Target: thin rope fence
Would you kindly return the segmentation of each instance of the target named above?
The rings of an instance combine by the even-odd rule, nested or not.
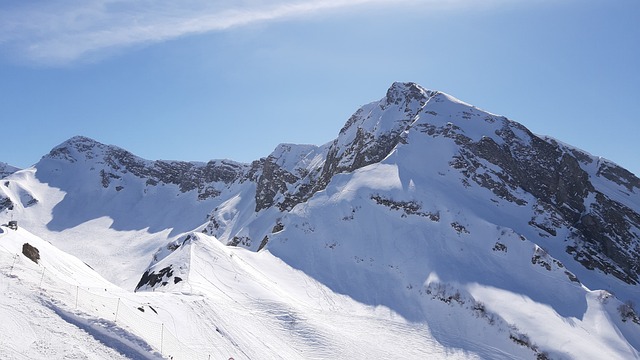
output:
[[[5,250],[0,252],[3,257],[11,257],[5,263],[11,263],[11,266],[2,266],[0,270],[10,277],[19,278],[16,274],[22,272],[38,279],[37,289],[45,293],[55,301],[75,310],[110,321],[121,327],[128,329],[134,334],[141,337],[151,346],[168,359],[178,360],[182,359],[209,360],[213,358],[209,352],[196,351],[180,341],[177,336],[170,331],[164,323],[151,320],[142,315],[145,311],[151,311],[148,304],[135,303],[128,299],[120,298],[110,294],[108,289],[82,286],[68,282],[65,278],[72,279],[74,274],[69,273],[62,277],[54,271],[33,262],[20,254],[13,255]]]
[[[166,349],[163,338],[168,331],[163,323],[153,322],[139,315],[139,310],[123,301],[120,301],[115,319],[116,324],[125,326],[134,329],[138,332],[145,334],[145,339],[150,345],[159,350],[163,354],[177,354],[167,352]]]

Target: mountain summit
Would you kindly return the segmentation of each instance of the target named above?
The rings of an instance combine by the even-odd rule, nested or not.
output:
[[[374,312],[367,325],[383,319],[394,324],[393,315],[424,328],[424,335],[436,342],[479,357],[528,358],[640,358],[640,321],[634,307],[640,295],[640,179],[618,165],[549,137],[535,135],[519,123],[474,107],[442,92],[425,89],[416,83],[394,83],[382,99],[360,107],[347,121],[334,140],[321,146],[281,144],[270,155],[247,164],[224,160],[201,162],[144,160],[123,149],[77,136],[58,146],[33,167],[7,175],[0,190],[0,207],[5,217],[10,214],[32,232],[82,260],[113,283],[131,291],[159,292],[178,297],[188,294],[220,294],[249,308],[263,300],[275,309],[288,308],[298,322],[286,330],[290,334],[312,324],[323,337],[301,340],[300,349],[323,349],[328,357],[341,357],[340,351],[329,349],[340,342],[311,318],[336,310],[347,324],[354,321],[344,297]],[[402,359],[429,353],[418,344]],[[247,279],[241,286],[231,277],[217,277],[219,272]],[[294,272],[297,283],[288,282]]]

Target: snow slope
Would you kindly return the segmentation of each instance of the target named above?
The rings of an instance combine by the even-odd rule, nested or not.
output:
[[[50,358],[75,357],[152,359],[162,355],[182,359],[226,358],[231,355],[236,359],[313,359],[344,358],[367,359],[381,357],[408,359],[428,357],[438,359],[511,358],[497,349],[482,343],[472,343],[460,338],[461,344],[441,344],[425,324],[409,322],[387,308],[365,306],[349,298],[332,293],[326,287],[287,265],[267,252],[257,253],[226,247],[213,238],[195,233],[157,264],[171,264],[183,280],[160,288],[155,292],[127,292],[109,283],[77,259],[56,249],[45,241],[21,229],[16,232],[3,227],[0,236],[0,268],[2,272],[2,286],[7,295],[0,300],[3,314],[2,334],[25,333],[19,341],[6,337],[0,341],[0,346],[10,358]],[[20,253],[22,244],[26,242],[39,249],[40,262],[36,265]],[[157,327],[164,323],[164,340],[159,341]]]
[[[153,359],[160,358],[145,341],[107,321],[69,310],[69,302],[63,303],[70,297],[67,291],[72,283],[95,288],[104,286],[109,289],[117,289],[77,259],[58,250],[48,243],[24,230],[13,231],[3,226],[0,230],[0,285],[3,295],[0,301],[0,351],[4,359],[99,358],[126,359]],[[22,247],[25,242],[39,249],[40,258],[39,265],[34,263],[22,254]]]

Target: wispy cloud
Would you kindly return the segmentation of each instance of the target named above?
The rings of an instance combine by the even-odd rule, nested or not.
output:
[[[132,45],[165,41],[187,35],[218,31],[253,23],[288,18],[293,18],[320,11],[377,4],[419,3],[415,0],[221,0],[217,1],[199,0],[182,0],[178,2],[171,0],[69,0],[53,1],[37,0],[0,7],[0,44],[5,50],[34,62],[49,65],[68,64],[99,52],[124,48]],[[429,2],[436,5],[466,2],[462,0],[434,0]]]

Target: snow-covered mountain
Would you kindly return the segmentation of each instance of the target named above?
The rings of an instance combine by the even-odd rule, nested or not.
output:
[[[21,169],[18,168],[3,162],[0,162],[0,179],[5,177],[15,172]]]
[[[175,314],[187,314],[191,325],[180,325],[181,332],[196,333],[230,311],[239,321],[226,320],[223,337],[248,358],[300,358],[422,358],[426,357],[497,358],[640,358],[640,321],[634,307],[640,298],[640,180],[623,168],[552,138],[534,135],[520,124],[413,83],[394,83],[382,100],[365,105],[352,115],[334,141],[321,146],[281,144],[268,156],[248,164],[216,159],[208,162],[148,161],[122,149],[77,136],[54,148],[33,167],[7,175],[0,187],[1,220],[18,219],[20,226],[80,259],[130,297],[150,296],[169,308],[194,294],[218,305],[196,309],[176,305]],[[194,335],[193,346],[219,341],[212,335]],[[259,333],[269,333],[269,340],[257,340]]]

